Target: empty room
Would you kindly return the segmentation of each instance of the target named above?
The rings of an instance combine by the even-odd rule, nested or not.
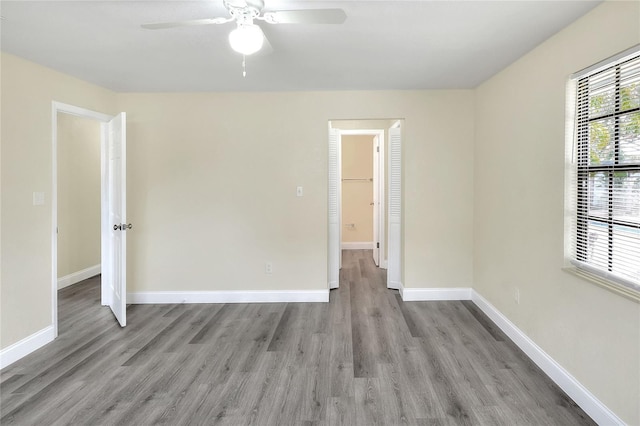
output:
[[[640,425],[640,0],[456,1],[317,0],[27,1],[0,0],[0,425],[108,425]]]

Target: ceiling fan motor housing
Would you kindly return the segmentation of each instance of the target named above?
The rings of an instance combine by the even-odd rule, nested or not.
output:
[[[240,24],[251,24],[253,20],[259,16],[264,6],[264,0],[224,0],[223,2],[224,6],[228,9],[231,16]]]

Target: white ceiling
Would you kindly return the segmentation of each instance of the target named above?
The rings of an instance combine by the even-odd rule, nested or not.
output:
[[[2,50],[119,92],[198,91],[240,91],[382,89],[430,89],[473,88],[596,6],[601,1],[478,1],[316,1],[266,0],[265,10],[282,10],[328,8],[343,8],[348,16],[343,25],[272,25],[260,23],[273,48],[272,53],[260,53],[247,58],[247,77],[242,77],[241,56],[229,49],[227,35],[234,27],[233,23],[152,31],[140,28],[139,24],[227,16],[222,0],[174,1],[2,1],[0,1]]]

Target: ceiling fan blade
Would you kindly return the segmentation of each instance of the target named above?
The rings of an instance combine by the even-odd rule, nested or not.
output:
[[[192,26],[204,25],[219,24],[223,24],[232,20],[232,18],[212,18],[208,19],[201,19],[182,21],[159,23],[145,24],[141,25],[142,28],[147,29],[155,30],[156,29],[165,29],[177,27]]]
[[[264,20],[269,23],[278,24],[342,24],[346,19],[346,13],[341,9],[312,9],[308,10],[298,10],[282,11],[264,12]]]
[[[229,7],[239,8],[243,8],[248,6],[248,5],[246,0],[224,0],[223,3],[228,10]]]

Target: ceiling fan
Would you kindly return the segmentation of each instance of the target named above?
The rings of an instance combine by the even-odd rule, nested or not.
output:
[[[221,24],[235,21],[237,26],[229,35],[229,41],[232,49],[244,55],[250,55],[260,50],[265,43],[266,38],[262,30],[258,25],[254,24],[254,20],[264,21],[269,24],[342,24],[347,17],[343,9],[316,9],[263,11],[264,5],[264,0],[223,0],[223,4],[229,13],[231,17],[218,17],[174,22],[143,24],[142,28],[154,30],[186,26]]]

